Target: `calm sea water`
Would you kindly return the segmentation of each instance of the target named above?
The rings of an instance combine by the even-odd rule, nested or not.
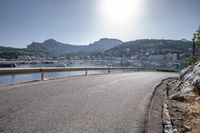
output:
[[[23,75],[5,76],[0,76],[0,85],[14,84],[17,83],[32,81],[36,80],[40,80],[41,78],[41,74],[23,74]],[[79,75],[83,75],[86,73],[83,71],[81,72],[62,72],[46,73],[44,74],[44,78],[50,78],[48,79],[58,78],[74,76]],[[70,67],[92,67],[97,66],[95,67],[102,65],[101,63],[85,62],[84,63],[80,61],[75,61],[71,63]],[[57,65],[53,64],[27,64],[25,65],[17,65],[18,68],[41,67],[54,67]],[[106,71],[88,71],[88,74],[101,74],[106,73]]]

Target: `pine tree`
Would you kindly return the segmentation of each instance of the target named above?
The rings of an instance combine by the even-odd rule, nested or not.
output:
[[[192,41],[193,39],[193,56],[199,56],[200,55],[199,50],[200,52],[200,26],[199,26],[196,32],[195,31]]]
[[[200,26],[199,26],[196,33],[196,37],[195,41],[198,48],[200,48]]]
[[[185,60],[186,64],[190,65],[196,62],[200,62],[200,25],[197,30],[194,34],[193,39],[192,37],[193,43],[193,56],[188,58],[188,59]]]

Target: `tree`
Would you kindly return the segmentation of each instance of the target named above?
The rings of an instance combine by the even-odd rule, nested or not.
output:
[[[199,56],[200,52],[199,54],[200,44],[200,26],[199,26],[196,32],[195,31],[192,41],[193,39],[193,56],[195,56],[195,55]]]
[[[200,62],[200,25],[197,30],[194,34],[192,39],[193,41],[193,56],[188,58],[188,59],[185,60],[185,63],[188,65],[194,64],[196,62]]]
[[[199,26],[197,31],[196,38],[196,43],[198,48],[200,48],[200,26]]]

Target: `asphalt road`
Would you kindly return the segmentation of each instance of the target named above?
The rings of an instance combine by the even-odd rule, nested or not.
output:
[[[23,84],[0,87],[0,132],[25,133],[47,133],[45,132],[52,133],[139,133],[144,131],[144,123],[150,98],[155,87],[160,83],[162,79],[169,77],[177,76],[177,74],[172,73],[150,72],[134,72],[130,73],[112,74],[87,76],[68,78],[56,80],[35,82]]]

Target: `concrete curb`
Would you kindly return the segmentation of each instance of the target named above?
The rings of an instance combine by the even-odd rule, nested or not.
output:
[[[164,130],[163,125],[163,118],[162,120],[163,114],[163,107],[165,100],[165,93],[167,86],[167,84],[168,80],[172,80],[176,79],[175,77],[171,77],[166,79],[165,79],[158,85],[156,87],[154,91],[150,101],[149,110],[147,115],[146,126],[145,133],[163,133]]]

